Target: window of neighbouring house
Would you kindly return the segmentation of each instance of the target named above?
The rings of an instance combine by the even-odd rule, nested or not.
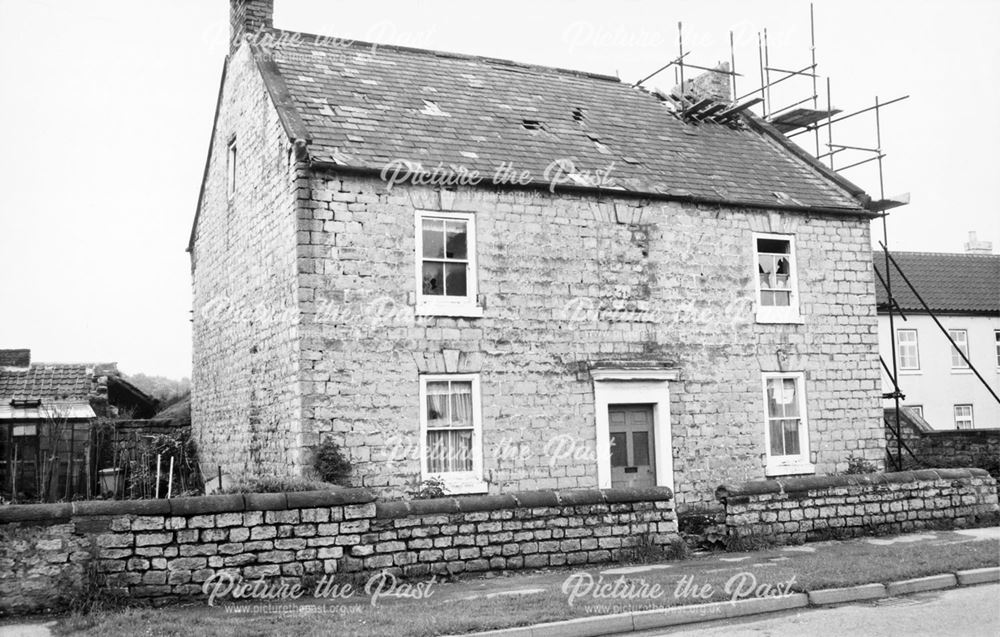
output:
[[[968,369],[969,367],[962,355],[968,358],[969,351],[967,334],[967,330],[948,330],[949,336],[957,347],[952,347],[951,352],[951,367],[954,369]]]
[[[237,174],[237,150],[236,139],[234,138],[229,141],[227,148],[227,197],[231,199],[235,195]]]
[[[994,330],[995,340],[995,346],[996,364],[999,369],[1000,367],[1000,330]]]
[[[434,477],[442,480],[450,493],[462,493],[485,492],[485,484],[482,479],[482,468],[481,437],[482,431],[478,375],[452,375],[426,375],[421,377],[421,450],[423,479]]]
[[[919,352],[917,330],[913,329],[897,329],[897,347],[898,353],[899,369],[904,370],[917,370],[920,368],[919,359]]]
[[[763,373],[765,412],[765,440],[767,456],[766,475],[788,475],[814,472],[814,468],[809,459],[808,430],[804,392],[804,375],[800,373]]]
[[[973,414],[973,406],[970,404],[966,404],[962,405],[954,405],[954,414],[955,424],[957,429],[971,429],[974,427]]]
[[[904,406],[904,409],[921,418],[923,418],[923,409],[922,405],[910,405],[908,406]]]
[[[418,211],[416,217],[416,249],[417,313],[425,315],[458,316],[476,317],[482,315],[482,309],[477,304],[477,280],[476,263],[475,216],[470,213]]]
[[[767,323],[790,323],[800,322],[798,304],[794,249],[794,239],[789,235],[754,234],[756,261],[755,265],[757,294],[757,321]]]

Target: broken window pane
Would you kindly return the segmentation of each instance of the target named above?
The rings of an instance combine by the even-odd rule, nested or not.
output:
[[[450,259],[467,259],[467,240],[466,227],[467,223],[464,221],[448,221],[446,224],[446,256]]]
[[[791,242],[786,240],[757,239],[757,249],[758,273],[760,293],[760,301],[762,306],[791,306],[791,285],[792,269]]]
[[[459,264],[447,263],[445,265],[447,277],[445,288],[447,296],[465,296],[467,292],[466,271],[467,267],[465,263]]]
[[[438,219],[422,219],[422,236],[423,252],[422,256],[425,258],[444,258],[444,229],[445,221]]]
[[[423,282],[422,287],[424,295],[444,295],[444,279],[443,264],[438,262],[431,262],[425,261],[423,264]]]

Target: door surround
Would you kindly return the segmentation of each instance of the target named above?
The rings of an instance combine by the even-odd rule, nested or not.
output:
[[[669,381],[678,379],[680,373],[675,369],[648,369],[604,368],[590,370],[594,385],[598,487],[604,489],[611,487],[610,432],[608,409],[611,404],[648,404],[653,406],[654,447],[657,486],[674,488],[670,416]]]

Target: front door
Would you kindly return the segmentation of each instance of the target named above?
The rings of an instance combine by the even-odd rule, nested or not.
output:
[[[626,487],[630,488],[651,487],[656,486],[656,475],[654,445],[653,410],[652,405],[609,405],[608,409],[611,450],[611,486],[615,488]]]

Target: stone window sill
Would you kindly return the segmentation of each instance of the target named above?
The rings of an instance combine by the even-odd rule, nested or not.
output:
[[[454,317],[481,318],[483,315],[483,307],[471,304],[446,304],[440,303],[418,302],[415,309],[416,316],[437,316]]]
[[[798,475],[809,474],[815,474],[815,465],[806,461],[800,461],[802,462],[770,463],[765,467],[765,475],[768,477]]]

